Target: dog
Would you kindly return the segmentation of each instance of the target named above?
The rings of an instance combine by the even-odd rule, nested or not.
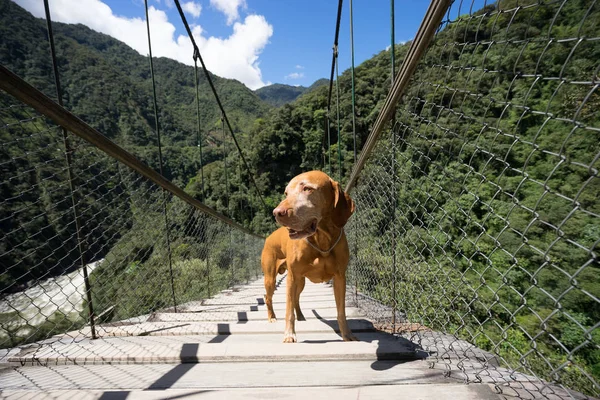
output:
[[[343,228],[355,209],[354,203],[348,194],[343,191],[340,184],[321,171],[310,171],[296,176],[290,181],[285,190],[285,198],[273,211],[276,220],[281,226],[266,239],[261,258],[266,293],[265,298],[269,321],[274,322],[276,318],[273,308],[272,301],[277,273],[282,273],[288,270],[287,281],[286,307],[284,343],[293,343],[297,341],[295,329],[295,316],[300,321],[304,320],[299,303],[300,294],[305,287],[305,277],[314,283],[327,282],[333,278],[333,283],[339,329],[344,342],[357,340],[348,327],[345,312],[346,271],[349,260],[349,248]]]

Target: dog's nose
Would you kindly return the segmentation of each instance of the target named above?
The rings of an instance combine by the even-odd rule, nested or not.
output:
[[[278,207],[273,210],[273,215],[276,217],[283,217],[287,215],[287,209],[282,207]]]

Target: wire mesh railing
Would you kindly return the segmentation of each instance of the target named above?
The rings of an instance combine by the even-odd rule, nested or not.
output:
[[[2,296],[0,303],[0,348],[8,348],[35,341],[86,338],[108,334],[112,327],[151,320],[153,313],[174,311],[187,303],[210,297],[224,288],[256,278],[260,269],[259,260],[262,239],[237,229],[207,214],[169,193],[165,195],[160,187],[135,171],[113,159],[82,139],[70,137],[73,172],[75,207],[79,210],[83,253],[79,252],[69,190],[65,151],[61,129],[28,107],[3,94],[0,109],[2,168],[2,243],[1,262],[4,267],[0,276]],[[170,237],[167,242],[164,209],[168,216]]]
[[[377,323],[418,343],[431,354],[430,360],[469,381],[493,383],[502,393],[525,397],[541,393],[549,398],[579,398],[581,394],[600,397],[600,269],[597,261],[600,238],[599,166],[600,152],[600,66],[600,3],[593,1],[499,1],[477,10],[476,4],[453,3],[397,106],[394,124],[379,137],[351,193],[358,207],[348,230],[352,257],[348,280],[354,287],[351,296]]]
[[[54,86],[58,99],[58,105],[1,65],[2,87],[6,92],[0,93],[0,148],[2,172],[0,204],[0,263],[3,267],[0,273],[0,350],[40,341],[81,340],[115,334],[115,328],[128,326],[126,335],[144,333],[141,323],[159,320],[158,314],[185,310],[186,306],[210,297],[225,288],[257,278],[262,237],[252,232],[264,229],[265,219],[260,204],[262,197],[253,181],[252,171],[242,168],[243,155],[240,148],[234,150],[224,129],[220,146],[202,161],[202,148],[211,129],[201,125],[201,103],[209,102],[200,92],[200,79],[196,68],[190,76],[190,87],[195,87],[193,109],[198,111],[197,131],[191,132],[175,147],[172,137],[182,134],[162,110],[165,88],[165,65],[155,74],[150,62],[151,92],[147,93],[155,102],[145,110],[118,109],[121,119],[145,121],[140,124],[127,124],[121,129],[114,123],[98,122],[97,109],[88,109],[95,126],[108,129],[108,135],[156,169],[151,169],[121,147],[61,107],[63,98],[72,99],[70,89],[62,94],[58,59],[64,56],[64,35],[56,39],[63,51],[57,54],[48,4],[44,2],[46,9],[46,30],[54,74],[53,85],[49,69],[43,69],[37,78],[45,89]],[[226,165],[208,172],[205,180],[204,168],[207,163]],[[219,107],[224,112],[210,77],[204,69]],[[164,177],[171,176],[181,185],[187,183],[185,192]],[[167,134],[168,145],[161,144],[160,132]],[[178,161],[183,154],[187,157],[182,166]],[[195,141],[199,150],[186,146]],[[1,351],[0,361],[11,352]],[[36,52],[36,58],[48,58]],[[41,43],[39,50],[48,54]],[[73,79],[69,70],[66,81]],[[194,58],[200,57],[196,48]]]

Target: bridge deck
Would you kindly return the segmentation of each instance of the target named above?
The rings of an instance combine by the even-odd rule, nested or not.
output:
[[[100,340],[89,340],[81,332],[74,332],[53,343],[36,345],[12,355],[0,372],[0,398],[91,398],[114,399],[200,398],[204,399],[285,397],[290,398],[389,398],[408,397],[422,399],[499,399],[488,384],[463,385],[459,380],[448,378],[442,369],[432,369],[414,344],[407,340],[376,330],[371,322],[365,319],[357,308],[348,307],[349,324],[360,341],[344,343],[336,332],[335,305],[331,285],[307,284],[300,300],[307,322],[297,322],[298,344],[282,344],[284,326],[285,284],[279,286],[274,299],[278,321],[270,324],[266,319],[262,281],[258,281],[223,292],[208,301],[183,304],[176,313],[163,312],[149,316],[139,321],[99,327]]]

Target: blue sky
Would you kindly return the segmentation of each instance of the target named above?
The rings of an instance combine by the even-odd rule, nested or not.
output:
[[[240,11],[241,16],[252,14],[263,15],[273,28],[273,34],[259,57],[259,63],[264,82],[309,85],[319,78],[329,77],[337,9],[337,0],[247,0],[247,8]],[[390,0],[353,0],[355,55],[355,61],[357,65],[390,45]],[[410,40],[417,30],[429,4],[429,0],[412,0],[408,1],[396,0],[396,42]],[[226,25],[226,19],[206,1],[199,0],[203,10],[197,21],[209,36],[227,37],[231,32],[231,26]],[[349,1],[346,0],[343,5],[339,45],[340,72],[350,67],[349,8]],[[141,16],[144,11],[142,0],[104,0],[116,13],[128,17]],[[176,27],[178,33],[183,33],[183,26],[177,22],[178,15],[175,8],[163,7]],[[294,79],[285,77],[294,73],[303,77]],[[190,23],[196,21],[187,14]]]
[[[318,79],[329,76],[338,0],[181,0],[208,68],[217,75],[240,80],[252,89],[271,83],[282,83],[308,86]],[[53,20],[70,23],[81,23],[125,42],[142,54],[147,54],[144,0],[51,0],[50,4]],[[354,33],[356,65],[390,46],[390,0],[354,0]],[[173,58],[190,65],[193,51],[172,0],[148,0],[151,8],[150,19],[152,30],[153,55]],[[395,0],[395,31],[396,43],[412,39],[419,26],[429,4],[429,0]],[[339,44],[340,73],[350,67],[349,0],[343,4]],[[14,0],[38,17],[43,16],[42,0]],[[474,0],[478,9],[485,0]],[[471,1],[463,1],[469,5],[461,13],[467,12]]]

